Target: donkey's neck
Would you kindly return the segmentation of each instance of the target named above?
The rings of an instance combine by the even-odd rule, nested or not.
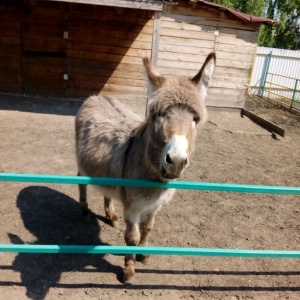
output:
[[[152,152],[152,146],[149,140],[149,129],[146,122],[137,127],[129,141],[128,140],[127,150],[124,155],[124,162],[123,177],[130,178],[150,179],[157,180],[161,179],[159,168],[159,157],[156,161],[148,154]]]

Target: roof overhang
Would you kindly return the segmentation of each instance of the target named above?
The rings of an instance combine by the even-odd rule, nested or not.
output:
[[[144,0],[52,0],[50,1],[55,1],[73,3],[89,4],[106,6],[119,7],[138,9],[149,10],[158,11],[162,11],[164,7],[164,1]]]
[[[277,24],[280,22],[277,20],[267,19],[267,18],[256,16],[251,15],[239,12],[222,5],[202,0],[191,0],[189,1],[194,2],[198,5],[204,6],[217,9],[218,10],[226,11],[228,12],[236,18],[241,20],[241,21],[258,24],[263,24],[268,25]]]
[[[177,5],[177,1],[169,0],[160,1],[158,0],[50,0],[53,1],[65,2],[74,3],[89,4],[106,6],[119,7],[138,9],[157,11],[164,11],[164,5]],[[245,22],[257,24],[258,25],[263,24],[267,25],[278,24],[279,21],[251,15],[239,12],[235,10],[229,8],[225,6],[203,0],[190,0],[190,2],[193,2],[200,6],[204,6],[218,10],[225,11],[231,14],[233,17]]]

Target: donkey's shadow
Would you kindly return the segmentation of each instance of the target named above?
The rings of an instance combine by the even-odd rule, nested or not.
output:
[[[95,216],[91,216],[89,222],[85,222],[81,220],[79,206],[77,202],[71,198],[59,192],[46,187],[36,186],[24,188],[17,197],[17,206],[20,210],[21,215],[25,228],[38,239],[34,244],[90,245],[104,245],[99,238],[100,228]],[[121,267],[113,266],[104,259],[103,255],[61,254],[24,254],[20,253],[15,259],[12,266],[13,270],[21,273],[21,280],[27,290],[27,297],[34,299],[44,299],[47,294],[50,287],[54,286],[59,280],[62,272],[78,271],[82,270],[85,266],[93,266],[100,272],[113,272],[118,276],[121,272]],[[24,243],[21,238],[13,234],[9,234],[12,243],[17,244]]]

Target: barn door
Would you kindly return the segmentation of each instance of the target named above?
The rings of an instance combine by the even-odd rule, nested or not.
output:
[[[146,55],[150,56],[152,39],[153,25],[153,13],[144,10],[114,7],[78,4],[69,5],[68,30],[69,34],[67,42],[67,73],[69,77],[67,92],[68,95],[88,95],[97,93],[118,95],[118,98],[130,98],[139,97],[146,94],[146,81],[143,75],[142,57]]]
[[[64,78],[66,53],[66,40],[64,34],[66,30],[66,4],[64,3],[41,1],[24,1],[23,5],[22,26],[22,53],[23,75],[23,89],[25,93],[30,94],[61,96],[65,95],[66,81],[67,78]]]

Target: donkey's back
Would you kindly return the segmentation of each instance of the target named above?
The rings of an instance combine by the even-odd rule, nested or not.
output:
[[[76,133],[76,139],[77,157],[80,175],[107,177],[121,177],[122,165],[124,162],[124,156],[130,136],[134,130],[142,120],[139,116],[135,114],[124,106],[116,99],[112,97],[99,96],[93,96],[87,99],[77,114],[75,121]]]

